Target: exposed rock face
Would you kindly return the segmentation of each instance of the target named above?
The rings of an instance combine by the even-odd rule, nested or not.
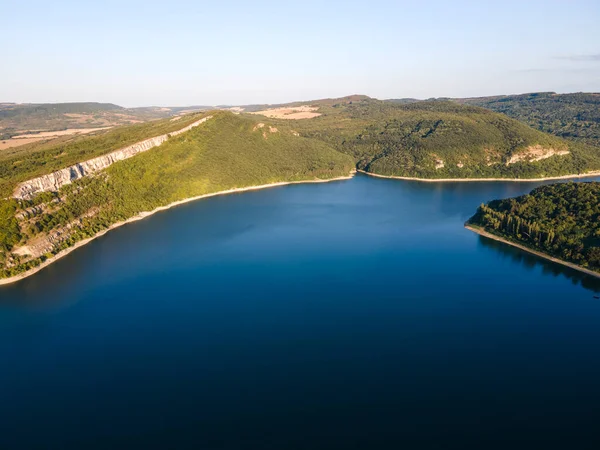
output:
[[[162,144],[171,136],[175,136],[186,132],[212,118],[212,116],[207,116],[177,131],[145,140],[102,156],[91,159],[43,176],[26,181],[19,184],[13,193],[13,197],[19,199],[31,199],[35,194],[46,191],[58,191],[61,187],[81,178],[99,171],[109,166],[115,162],[127,159]]]
[[[43,255],[54,250],[59,245],[70,237],[74,229],[79,228],[82,223],[83,219],[94,216],[98,212],[98,208],[92,208],[84,214],[65,226],[56,228],[47,233],[43,233],[28,241],[26,245],[19,247],[13,249],[12,253],[21,256],[28,256],[34,258],[38,258]]]
[[[568,150],[562,149],[545,148],[540,145],[536,145],[534,146],[530,146],[523,151],[517,154],[512,155],[508,160],[506,164],[507,166],[521,161],[534,162],[549,158],[553,156],[559,156],[566,155],[570,153]]]

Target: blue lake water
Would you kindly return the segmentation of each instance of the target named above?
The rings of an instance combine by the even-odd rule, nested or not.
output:
[[[600,300],[593,298],[600,289],[600,281],[469,232],[462,227],[481,202],[525,193],[541,183],[425,183],[378,179],[360,175],[351,180],[324,184],[296,185],[207,199],[178,207],[110,232],[30,278],[9,286],[0,286],[0,448],[80,449],[99,448],[299,449],[342,448],[595,448],[600,441]]]

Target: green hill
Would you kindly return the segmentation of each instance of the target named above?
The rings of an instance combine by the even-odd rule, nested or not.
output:
[[[177,121],[167,119],[111,129],[93,136],[69,136],[47,142],[39,142],[17,147],[0,152],[0,196],[8,196],[19,182],[40,176],[94,157],[99,156],[135,143],[145,139],[178,130],[201,118],[203,114],[191,114]]]
[[[565,140],[533,129],[518,121],[483,108],[463,105],[448,101],[425,101],[406,104],[364,99],[356,102],[342,102],[320,107],[321,116],[310,120],[298,121],[294,125],[302,135],[325,141],[340,151],[354,157],[358,168],[375,174],[427,178],[479,178],[483,177],[536,178],[582,173],[600,169],[600,151],[584,144]]]
[[[583,142],[600,147],[600,93],[584,93],[558,94],[550,92],[519,95],[458,99],[454,100],[460,103],[484,107],[521,121],[539,130],[565,138]]]
[[[511,199],[496,200],[480,206],[476,214],[469,220],[468,225],[479,227],[490,233],[561,259],[600,272],[600,202],[600,183],[590,182],[588,183],[567,183],[543,186],[533,190],[530,194]]]
[[[350,104],[354,102],[361,102],[375,100],[365,95],[360,95],[356,94],[339,98],[329,98],[306,101],[301,101],[279,104],[260,104],[242,105],[241,107],[244,112],[255,112],[275,108],[295,107],[304,105],[325,106],[330,106],[344,104]],[[222,105],[218,107],[226,108],[231,107],[228,105]]]
[[[46,192],[38,195],[31,200],[0,200],[0,273],[5,277],[17,274],[40,263],[51,256],[83,239],[106,229],[114,223],[125,220],[143,211],[147,211],[187,198],[229,189],[283,182],[333,178],[348,175],[355,165],[350,157],[336,151],[324,143],[297,136],[288,126],[272,127],[270,121],[218,111],[211,113],[212,118],[200,126],[178,136],[169,138],[164,144],[125,160],[115,163],[97,175],[83,178],[63,187],[56,193]],[[50,162],[61,148],[51,148],[22,156],[20,165],[12,161],[13,170],[5,184],[5,192],[11,190],[19,180],[34,173],[51,172],[52,164],[38,166],[37,161]],[[107,145],[101,153],[91,139],[83,139],[75,153],[80,155],[87,149],[86,157],[106,153]],[[141,133],[137,127],[122,128],[121,133],[125,137]],[[21,171],[17,168],[21,165],[32,169]]]

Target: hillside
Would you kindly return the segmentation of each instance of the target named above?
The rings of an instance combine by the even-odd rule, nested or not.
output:
[[[551,92],[544,93],[460,99],[454,99],[459,103],[479,106],[505,114],[510,117],[521,121],[539,130],[565,138],[582,142],[600,147],[600,93],[586,93],[558,94]]]
[[[210,108],[201,106],[179,107],[150,107],[126,108],[113,104],[88,102],[86,103],[26,104],[19,104],[5,103],[0,104],[0,151],[3,152],[9,149],[36,142],[53,140],[65,136],[94,133],[112,127],[138,123],[181,115],[195,111],[205,110]]]
[[[379,175],[427,178],[538,178],[583,173],[600,169],[600,151],[587,145],[566,140],[540,132],[502,114],[495,113],[483,108],[463,105],[448,101],[424,101],[405,104],[363,98],[356,101],[333,101],[323,105],[316,102],[306,103],[319,107],[314,111],[320,115],[312,119],[295,121],[293,125],[301,135],[322,140],[354,158],[359,169]]]
[[[18,183],[109,152],[148,138],[175,131],[186,126],[203,116],[202,114],[192,114],[175,121],[167,119],[112,129],[93,136],[67,136],[60,139],[47,142],[38,142],[6,150],[0,153],[0,197],[8,196]]]
[[[339,98],[329,98],[304,101],[298,101],[289,103],[273,104],[258,104],[242,105],[237,107],[241,111],[248,113],[258,112],[259,111],[280,108],[291,108],[305,105],[309,105],[323,107],[332,106],[338,104],[342,104],[375,100],[365,95],[360,95],[356,94]],[[231,106],[223,105],[219,108],[229,108]]]
[[[281,182],[327,179],[348,175],[355,165],[351,158],[338,152],[321,142],[297,136],[289,127],[272,127],[269,121],[215,111],[200,125],[179,135],[170,137],[165,143],[128,159],[116,162],[93,176],[86,176],[64,186],[57,192],[44,192],[28,200],[9,199],[0,201],[0,273],[5,277],[15,275],[35,266],[81,240],[92,236],[118,222],[126,220],[138,214],[188,198],[230,189]],[[38,175],[51,172],[51,167],[67,167],[66,160],[56,164],[37,164],[41,161],[49,162],[64,149],[59,146],[20,156],[21,164],[3,162],[4,172],[4,192],[12,192],[18,183],[34,174]],[[67,156],[74,159],[106,153],[109,146],[104,143],[100,152],[95,138],[82,140]],[[117,130],[124,136],[142,135],[136,126]],[[184,120],[198,120],[197,114]],[[146,129],[146,136],[157,133]]]
[[[88,103],[33,104],[6,104],[0,105],[0,139],[5,140],[20,134],[62,130],[73,128],[98,128],[123,124],[139,120],[136,116],[127,114],[126,109],[114,104],[86,102]]]
[[[468,225],[482,228],[487,232],[551,256],[600,272],[600,202],[600,183],[595,182],[587,183],[568,183],[543,186],[533,190],[530,194],[512,199],[496,200],[480,206],[476,214],[468,221]]]
[[[77,102],[78,103],[20,104],[0,104],[0,120],[17,117],[33,117],[31,116],[46,117],[57,116],[62,114],[83,113],[97,113],[105,111],[110,111],[123,110],[125,109],[115,104],[107,103],[85,102]]]

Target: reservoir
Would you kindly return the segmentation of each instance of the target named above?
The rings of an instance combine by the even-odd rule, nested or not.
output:
[[[600,280],[474,234],[462,226],[482,202],[524,194],[542,183],[428,183],[373,178],[360,174],[351,180],[287,186],[210,198],[189,203],[111,231],[27,279],[0,288],[0,448],[55,449],[75,448],[322,449],[341,448],[583,448],[600,438],[600,299]]]

